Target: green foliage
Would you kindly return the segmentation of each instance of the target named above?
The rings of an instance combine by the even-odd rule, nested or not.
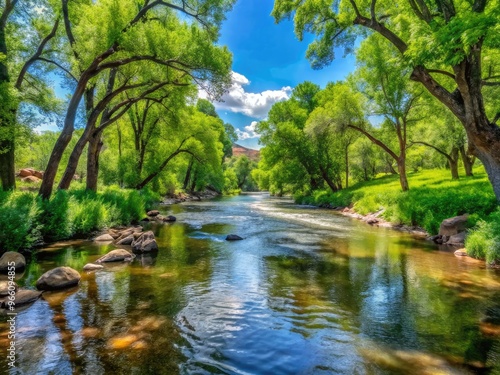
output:
[[[475,229],[470,232],[466,239],[465,245],[468,255],[476,258],[485,259],[488,264],[500,264],[500,210],[496,210],[483,220],[479,220]]]
[[[50,242],[76,237],[85,237],[97,230],[116,225],[127,225],[144,217],[146,208],[152,208],[159,200],[159,196],[155,193],[146,189],[142,191],[122,189],[116,186],[110,186],[97,193],[82,189],[74,189],[67,191],[60,190],[49,200],[42,200],[33,193],[24,192],[0,193],[0,226],[2,230],[0,234],[0,249],[8,251],[15,251],[32,248],[43,241]]]
[[[0,209],[0,228],[2,228],[0,232],[0,248],[4,251],[16,251],[31,247],[41,241],[40,226],[37,221],[40,211],[35,195],[30,193],[13,192],[15,193],[2,193]]]
[[[430,233],[438,233],[440,223],[444,219],[465,213],[474,214],[481,217],[485,217],[496,208],[496,201],[491,187],[483,171],[477,169],[476,176],[458,181],[449,180],[443,170],[430,170],[409,174],[409,180],[413,188],[405,193],[400,190],[398,184],[398,176],[387,176],[366,182],[361,182],[347,189],[342,190],[336,193],[327,193],[323,191],[318,191],[307,197],[298,196],[297,200],[301,203],[336,206],[353,206],[356,211],[361,214],[366,214],[384,209],[383,217],[389,221],[396,223],[421,226]]]

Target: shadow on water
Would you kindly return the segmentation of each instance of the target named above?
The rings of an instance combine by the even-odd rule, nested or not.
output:
[[[498,271],[486,269],[482,263],[464,260],[431,244],[417,240],[406,234],[367,226],[329,211],[295,206],[288,200],[272,199],[264,195],[246,195],[203,202],[189,202],[163,208],[164,214],[174,214],[178,220],[164,225],[149,223],[144,227],[154,231],[160,248],[157,254],[141,254],[131,263],[106,264],[103,270],[83,274],[79,287],[61,292],[44,293],[43,298],[17,315],[17,369],[24,374],[283,374],[500,374],[500,276]],[[42,273],[56,266],[68,265],[78,270],[112,249],[113,245],[81,241],[56,244],[37,253],[17,283],[31,289]],[[0,349],[5,351],[8,346],[6,318],[0,318]],[[242,236],[244,241],[228,242],[223,239],[229,232]],[[7,368],[6,356],[0,356],[0,367]]]

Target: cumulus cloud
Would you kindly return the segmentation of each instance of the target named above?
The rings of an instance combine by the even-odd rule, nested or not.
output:
[[[259,138],[260,136],[261,135],[256,132],[256,127],[258,123],[257,121],[252,121],[250,125],[244,127],[244,131],[240,130],[241,129],[236,129],[236,132],[239,140],[243,140],[255,138]]]
[[[275,103],[289,98],[292,88],[288,86],[284,87],[279,90],[268,90],[258,93],[254,93],[246,92],[244,86],[248,85],[250,82],[245,76],[236,72],[232,72],[232,84],[228,92],[222,97],[222,101],[213,103],[218,110],[226,110],[237,113],[241,113],[250,117],[260,119],[266,118],[270,108]],[[205,92],[200,91],[199,96],[203,98],[207,97]]]

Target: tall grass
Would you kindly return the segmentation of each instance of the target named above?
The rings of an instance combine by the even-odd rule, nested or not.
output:
[[[151,207],[160,200],[158,195],[149,191],[141,191],[122,189],[115,187],[107,187],[97,193],[88,191],[82,188],[65,191],[57,191],[50,200],[45,201],[38,198],[34,192],[0,192],[0,251],[17,251],[31,248],[39,243],[56,241],[76,237],[84,237],[97,230],[116,225],[126,225],[139,220],[145,215],[146,209]]]

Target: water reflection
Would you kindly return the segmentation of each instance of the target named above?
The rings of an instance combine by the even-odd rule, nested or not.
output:
[[[425,374],[500,373],[500,277],[497,271],[485,269],[482,263],[455,257],[450,253],[401,233],[369,227],[328,211],[293,206],[289,201],[273,199],[260,195],[185,204],[164,208],[165,214],[174,214],[179,220],[173,224],[148,223],[145,229],[154,231],[160,248],[159,253],[139,255],[132,263],[106,264],[103,270],[82,274],[80,287],[63,292],[44,293],[43,298],[18,315],[17,366],[22,374],[102,374],[107,373],[172,374]],[[87,242],[70,242],[49,247],[38,253],[18,283],[31,288],[42,273],[61,264],[79,269],[112,249],[112,245]],[[0,348],[5,352],[8,327],[4,317],[0,324]],[[246,239],[238,242],[223,241],[227,233],[235,233]],[[5,356],[0,356],[0,366],[6,368]]]

